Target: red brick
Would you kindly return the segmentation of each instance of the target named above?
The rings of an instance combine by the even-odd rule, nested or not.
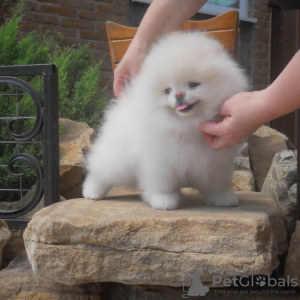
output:
[[[99,2],[109,4],[113,4],[114,1],[112,0],[95,0],[95,2]]]
[[[59,18],[56,16],[51,15],[39,14],[32,13],[30,14],[26,14],[21,18],[24,20],[40,23],[49,24],[59,24]]]
[[[265,5],[261,3],[259,2],[261,1],[257,2],[256,7],[255,5],[255,9],[266,13],[271,13],[271,8],[267,5]]]
[[[270,69],[270,61],[264,61],[264,68],[266,69]]]
[[[264,68],[264,61],[262,60],[257,60],[253,62],[252,66],[255,68],[260,68],[260,69]]]
[[[60,0],[37,0],[40,2],[51,3],[55,4],[59,4]]]
[[[57,15],[72,16],[74,17],[77,16],[77,9],[66,7],[57,6],[51,5],[42,5],[40,11],[41,13],[45,13]]]
[[[131,3],[130,2],[129,0],[114,0],[114,4],[116,5],[123,6],[127,6]]]
[[[269,29],[261,28],[257,28],[256,31],[256,35],[262,37],[266,37],[264,38],[268,39],[270,35],[270,31]]]
[[[97,30],[100,32],[106,32],[106,24],[103,22],[97,22]]]
[[[79,45],[77,44],[83,45],[88,44],[93,50],[95,47],[95,43],[93,41],[85,40],[76,38],[72,38],[66,37],[63,39],[63,44],[66,45]]]
[[[64,6],[79,8],[81,8],[89,10],[95,10],[96,6],[94,1],[90,1],[86,0],[85,1],[79,0],[61,0],[61,5]]]
[[[261,43],[265,44],[269,43],[269,38],[270,38],[269,36],[265,37],[257,35],[255,38],[255,43]]]
[[[111,19],[107,19],[110,21],[115,22],[119,24],[122,24],[126,26],[127,22],[127,15],[123,14],[125,15],[113,15],[112,14]]]
[[[102,69],[109,72],[112,72],[112,66],[111,62],[110,55],[109,53],[105,53],[105,54],[101,51],[99,51],[99,58],[100,56],[104,58],[102,65]]]
[[[48,30],[52,31],[54,30],[58,30],[56,31],[61,32],[64,37],[76,37],[76,29],[58,28],[55,26],[46,25],[42,25],[41,28],[41,29],[43,33],[47,31]]]
[[[267,69],[260,68],[256,68],[255,70],[255,74],[257,75],[264,76],[269,76],[269,70]]]
[[[256,42],[254,45],[254,48],[253,46],[252,51],[260,52],[264,52],[264,45],[265,44]]]
[[[256,27],[267,28],[269,31],[270,29],[270,27],[271,23],[267,21],[263,20],[258,20],[257,25],[256,23]]]
[[[265,84],[265,85],[269,84],[269,76],[264,76],[254,75],[253,78],[253,82],[261,84]]]
[[[107,96],[105,97],[110,98],[114,97],[112,89],[112,81],[108,81],[100,80],[99,85],[100,88],[105,88],[111,90],[108,92],[109,91],[105,91],[107,92]]]
[[[111,71],[107,71],[101,70],[101,74],[99,75],[101,75],[101,79],[104,80],[111,80],[113,77],[113,73]]]
[[[61,26],[66,27],[76,28],[85,29],[90,29],[94,30],[95,28],[95,22],[93,21],[83,20],[71,18],[62,18],[61,21]]]
[[[264,52],[269,53],[270,53],[271,46],[269,45],[271,44],[265,44],[264,47]]]
[[[109,52],[109,49],[107,41],[98,41],[97,43],[96,41],[96,45],[95,49],[101,51],[105,51]]]
[[[97,7],[97,11],[105,12],[107,13],[120,15],[118,14],[127,14],[129,8],[120,6],[105,4],[98,4]]]
[[[32,31],[37,30],[38,32],[39,28],[39,25],[35,23],[27,22],[21,22],[20,25],[20,29],[23,31]]]
[[[25,1],[24,4],[24,11],[37,12],[39,11],[39,3],[32,1]]]
[[[259,11],[255,11],[255,17],[259,19],[259,20],[263,20],[265,18],[265,14],[263,12]]]
[[[84,39],[95,40],[101,40],[106,39],[106,34],[104,35],[103,33],[92,31],[80,30],[80,38]]]
[[[105,22],[105,19],[103,19],[103,15],[98,12],[91,11],[85,10],[81,10],[83,9],[79,10],[79,17],[84,19],[95,20],[103,21],[104,20]]]
[[[254,51],[253,55],[254,59],[268,59],[269,56],[268,53],[262,52],[256,52]]]

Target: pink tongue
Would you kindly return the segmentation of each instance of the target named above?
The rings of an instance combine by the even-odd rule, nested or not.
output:
[[[176,107],[176,110],[182,110],[188,107],[190,105],[185,104],[184,105],[180,105]]]

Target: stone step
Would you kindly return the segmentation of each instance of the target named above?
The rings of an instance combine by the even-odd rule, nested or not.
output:
[[[278,265],[278,255],[283,253],[287,247],[287,240],[282,216],[273,199],[261,193],[247,192],[237,192],[241,206],[228,208],[212,207],[199,203],[199,194],[191,189],[183,189],[183,197],[187,206],[175,211],[162,211],[154,210],[139,199],[138,192],[118,187],[112,190],[106,200],[96,201],[85,199],[74,199],[54,204],[36,213],[24,233],[24,238],[28,257],[34,271],[38,275],[61,283],[73,285],[91,282],[117,282],[129,284],[141,284],[175,286],[181,286],[185,277],[185,285],[191,284],[191,274],[197,272],[200,276],[201,282],[211,285],[213,276],[230,277],[234,276],[269,275]]]

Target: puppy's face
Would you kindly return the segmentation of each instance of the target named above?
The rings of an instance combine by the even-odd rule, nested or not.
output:
[[[187,118],[208,119],[214,117],[217,113],[219,106],[224,99],[222,93],[222,80],[223,82],[222,75],[218,67],[211,65],[206,65],[204,69],[201,65],[201,68],[190,67],[182,63],[182,67],[178,68],[174,67],[167,72],[157,73],[156,82],[156,91],[159,96],[157,102],[172,113],[181,118]]]
[[[197,110],[197,106],[200,106],[202,101],[201,96],[201,82],[197,80],[198,81],[189,81],[183,84],[175,85],[174,84],[167,87],[163,91],[165,99],[165,104],[174,110],[180,116],[191,116],[196,112],[194,111],[199,111],[200,107]]]

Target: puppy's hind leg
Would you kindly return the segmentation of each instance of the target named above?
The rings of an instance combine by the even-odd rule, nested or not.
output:
[[[207,201],[217,206],[225,206],[229,207],[234,206],[238,206],[239,203],[236,194],[231,190],[233,189],[228,188],[228,189],[218,192],[220,193],[215,193],[207,195],[206,196],[206,201]]]
[[[238,199],[236,195],[233,191],[231,182],[232,174],[231,168],[225,165],[221,170],[212,172],[212,170],[208,170],[206,173],[206,182],[201,185],[203,186],[199,190],[203,192],[204,200],[207,202],[217,206],[228,206],[226,207],[236,206],[239,204]]]

